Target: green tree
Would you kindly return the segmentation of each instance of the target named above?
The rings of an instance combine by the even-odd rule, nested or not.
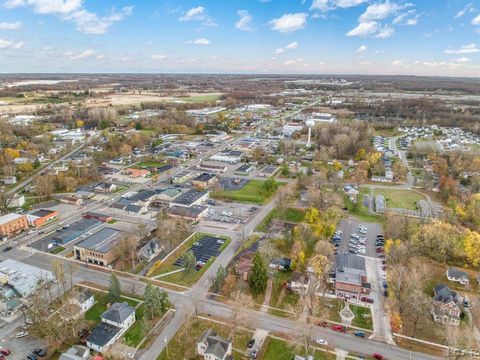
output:
[[[249,279],[249,284],[250,290],[254,296],[264,293],[266,289],[268,277],[267,272],[267,268],[265,263],[261,255],[257,252],[253,259],[253,264]]]
[[[196,263],[197,261],[195,256],[191,250],[187,252],[186,252],[183,257],[183,265],[185,269],[184,272],[184,276],[186,277],[190,277],[193,273],[195,271]]]
[[[227,275],[226,269],[222,266],[220,265],[218,269],[217,270],[216,275],[213,281],[212,287],[214,292],[218,292],[220,290],[224,283],[225,279]]]
[[[263,182],[261,191],[265,196],[269,196],[273,194],[276,190],[278,185],[276,181],[272,178],[269,178],[269,179]]]
[[[113,272],[111,275],[109,288],[108,295],[108,299],[110,303],[116,302],[120,300],[121,294],[121,286],[119,281],[117,277]]]
[[[169,308],[170,304],[168,300],[168,296],[166,292],[159,289],[151,284],[147,284],[144,295],[144,299],[145,315],[150,319],[160,316]]]

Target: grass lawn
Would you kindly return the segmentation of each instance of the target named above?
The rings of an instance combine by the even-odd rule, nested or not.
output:
[[[52,254],[58,254],[64,251],[65,250],[67,249],[65,248],[60,246],[56,248],[49,252]]]
[[[197,359],[195,354],[196,342],[200,337],[204,331],[210,328],[214,329],[220,336],[228,338],[229,334],[229,329],[225,325],[199,319],[192,318],[183,325],[168,344],[168,356],[166,349],[160,354],[157,360]],[[246,351],[248,341],[252,338],[253,332],[245,330],[239,330],[233,340],[233,348],[242,351]],[[241,360],[243,355],[234,351],[233,354],[235,360]]]
[[[208,102],[212,102],[217,100],[218,99],[220,95],[216,94],[204,94],[206,95],[201,95],[186,97],[180,97],[179,100],[196,103]]]
[[[371,310],[369,308],[365,308],[360,306],[350,305],[350,308],[355,315],[355,317],[352,322],[352,326],[353,326],[368,330],[373,330],[373,323],[371,314]],[[344,306],[342,302],[339,302],[338,304],[332,307],[329,316],[329,320],[341,323],[341,318],[339,312]]]
[[[172,264],[183,255],[197,241],[206,234],[198,234],[195,236],[182,246],[171,256],[163,263],[151,274],[148,275],[151,277],[181,269],[180,268]],[[172,283],[185,286],[190,286],[197,282],[205,272],[212,264],[216,258],[211,258],[200,271],[196,271],[189,277],[185,277],[183,271],[162,277],[158,278],[158,280]],[[231,243],[231,239],[225,237],[225,243],[220,247],[220,251],[222,251]]]
[[[146,168],[153,168],[160,167],[166,165],[166,163],[162,161],[147,161],[143,162],[140,162],[135,164],[135,167]]]
[[[382,215],[370,213],[369,209],[363,205],[363,194],[359,194],[357,205],[350,201],[346,195],[345,198],[345,205],[349,212],[357,218],[362,221],[369,222],[378,222],[383,223],[385,219]]]
[[[277,271],[274,277],[271,296],[269,306],[282,309],[289,310],[289,307],[295,306],[299,300],[299,296],[295,293],[286,290],[286,282],[290,279],[292,272],[290,271]],[[286,313],[281,312],[277,312],[274,310],[270,310],[276,313],[278,313],[282,316],[286,316]]]
[[[416,203],[421,200],[425,200],[424,196],[416,192],[408,190],[382,189],[374,189],[374,195],[382,195],[385,197],[387,206],[389,208],[397,208],[411,210],[416,210],[417,208]]]
[[[138,346],[141,341],[146,335],[148,331],[147,325],[144,321],[144,317],[145,309],[142,304],[136,311],[135,315],[136,319],[135,323],[131,326],[123,336],[125,344],[129,346],[134,347]]]
[[[268,196],[263,193],[262,188],[264,181],[260,180],[249,180],[247,184],[243,188],[239,190],[221,191],[216,191],[211,194],[213,198],[221,199],[230,200],[238,202],[242,202],[260,204],[265,204],[273,197],[274,193]],[[277,186],[281,184],[277,184]]]
[[[263,356],[260,358],[263,360],[289,360],[293,359],[295,355],[299,355],[304,356],[306,351],[300,346],[296,349],[293,345],[281,340],[274,338],[268,337],[265,342],[264,347]],[[336,355],[316,350],[315,349],[313,355],[315,360],[331,360],[336,359]]]
[[[104,293],[95,292],[95,298],[96,302],[85,314],[85,318],[90,321],[99,322],[101,317],[101,314],[107,310],[108,298],[108,294]],[[127,301],[132,307],[136,307],[138,304],[138,302],[133,300],[127,299],[122,297],[120,301]]]
[[[267,215],[261,223],[257,226],[256,231],[265,232],[267,231],[267,227],[270,222],[274,219],[278,219],[289,222],[298,223],[302,222],[304,218],[305,214],[305,210],[296,208],[287,208],[285,212],[281,213],[276,207]]]

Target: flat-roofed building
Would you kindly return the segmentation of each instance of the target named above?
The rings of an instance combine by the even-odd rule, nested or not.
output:
[[[4,237],[12,236],[17,234],[23,231],[28,229],[28,223],[26,215],[22,215],[13,213],[11,213],[0,217],[0,236]]]
[[[185,207],[190,207],[194,205],[201,205],[207,201],[209,197],[209,192],[205,190],[200,191],[194,190],[196,189],[192,189],[176,197],[170,204],[170,206],[176,206],[174,205]]]
[[[191,185],[195,187],[195,188],[199,188],[204,189],[211,186],[212,185],[218,180],[216,175],[211,173],[203,173],[191,180]]]
[[[57,211],[56,210],[40,209],[39,209],[34,211],[27,215],[27,218],[29,225],[38,228],[48,223],[57,219],[59,215]]]
[[[5,283],[12,287],[20,296],[25,297],[29,296],[44,284],[45,284],[54,280],[54,276],[52,272],[11,259],[6,259],[0,263],[0,273],[3,283]]]
[[[115,246],[125,234],[124,232],[111,228],[104,228],[88,237],[75,245],[74,248],[75,259],[97,265],[106,266],[110,265],[117,257],[114,250]]]

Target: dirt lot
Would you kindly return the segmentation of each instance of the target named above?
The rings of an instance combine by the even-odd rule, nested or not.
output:
[[[165,101],[163,102],[180,101],[187,101],[185,102],[195,101],[195,98],[201,99],[204,98],[219,96],[222,94],[220,93],[189,93],[188,96],[182,97],[165,96],[162,94],[148,93],[146,94],[113,94],[106,97],[97,99],[87,100],[86,106],[104,106],[111,105],[115,106],[128,105],[134,105],[139,104],[145,102],[158,102]]]

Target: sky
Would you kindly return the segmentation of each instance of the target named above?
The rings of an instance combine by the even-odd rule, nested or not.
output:
[[[457,76],[480,77],[480,1],[450,0],[181,0],[0,0],[0,72],[79,72],[202,73],[253,73],[368,74]]]

